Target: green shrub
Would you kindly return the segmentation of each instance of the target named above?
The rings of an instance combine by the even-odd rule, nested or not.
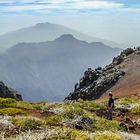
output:
[[[11,107],[25,109],[41,109],[43,107],[45,107],[43,106],[47,103],[45,102],[33,103],[21,101],[18,101],[14,99],[10,98],[0,98],[0,107]]]
[[[32,104],[27,102],[19,101],[18,101],[15,105],[14,107],[18,108],[27,109],[33,109],[34,108]]]
[[[79,107],[69,106],[67,106],[65,110],[62,114],[63,117],[67,119],[74,119],[78,116],[82,116],[86,114],[86,111],[83,109]]]
[[[46,139],[51,140],[90,140],[90,139],[87,133],[82,131],[78,131],[70,128],[57,128],[52,131],[49,132],[52,132],[47,135],[48,138]]]
[[[31,118],[13,118],[11,119],[12,123],[16,125],[22,129],[26,130],[30,130],[37,129],[39,127],[44,126],[43,121],[37,119]]]
[[[112,132],[108,133],[104,133],[96,134],[94,135],[92,140],[124,140],[122,137],[114,133],[110,133]]]
[[[27,113],[21,109],[13,108],[3,108],[5,109],[0,109],[0,115],[12,115],[10,116],[15,115],[22,115]]]
[[[126,106],[131,104],[140,103],[140,101],[137,100],[132,98],[122,98],[118,100],[118,103],[122,105]]]
[[[95,111],[103,109],[107,109],[106,102],[104,101],[100,102],[92,101],[84,101],[81,99],[79,99],[78,102],[76,102],[72,105],[76,107],[76,106],[86,110],[89,111]]]
[[[11,107],[15,106],[15,104],[19,101],[14,100],[16,99],[8,98],[0,98],[0,107]]]
[[[39,110],[44,108],[44,106],[48,103],[46,102],[39,102],[37,103],[32,103],[34,109],[38,109]]]
[[[135,114],[140,115],[140,106],[136,106],[132,108],[131,109],[131,113]]]
[[[46,125],[53,126],[57,126],[61,125],[63,118],[62,116],[58,115],[53,115],[55,116],[50,116],[46,118],[45,123]]]
[[[93,128],[94,128],[94,131],[107,131],[105,130],[113,131],[122,130],[120,127],[119,122],[115,121],[116,120],[111,121],[100,117],[96,117],[95,120]]]

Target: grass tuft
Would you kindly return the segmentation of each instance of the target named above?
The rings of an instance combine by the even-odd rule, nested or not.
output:
[[[3,108],[5,109],[0,109],[0,115],[11,115],[9,116],[18,115],[25,115],[26,113],[24,110],[15,108]]]

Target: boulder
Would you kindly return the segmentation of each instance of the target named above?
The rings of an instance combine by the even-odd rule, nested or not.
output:
[[[121,54],[121,56],[125,56],[123,55],[127,56],[135,52],[135,49],[131,48],[126,48],[128,49],[123,50]]]
[[[111,62],[115,65],[118,65],[123,62],[123,58],[120,54],[120,56],[114,57],[113,62]]]

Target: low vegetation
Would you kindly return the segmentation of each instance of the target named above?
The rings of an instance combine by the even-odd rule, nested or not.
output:
[[[135,106],[131,108],[131,112],[137,115],[140,115],[140,105],[136,106]]]
[[[123,140],[125,139],[121,136],[115,133],[110,132],[112,133],[106,132],[108,133],[99,133],[98,135],[98,133],[93,136],[93,140]]]
[[[121,105],[128,106],[136,104],[140,104],[140,100],[135,99],[131,98],[122,98],[118,100],[118,103]]]
[[[47,117],[45,120],[45,124],[49,126],[61,126],[62,124],[62,122],[64,118],[62,116],[58,115],[52,115],[54,116]]]
[[[12,118],[10,119],[13,124],[17,126],[22,130],[34,130],[40,128],[38,127],[43,127],[44,126],[43,123],[45,123],[41,120],[35,118],[29,117],[20,117],[22,118],[14,117],[16,118]]]
[[[45,105],[48,103],[46,102],[33,103],[21,101],[14,100],[16,99],[6,98],[0,98],[0,108],[5,108],[3,107],[7,108],[5,107],[11,107],[25,109],[42,109],[44,106]]]
[[[2,108],[4,109],[0,109],[0,115],[12,115],[10,116],[17,115],[25,115],[26,113],[27,112],[21,109],[13,108]]]
[[[7,98],[0,98],[0,108],[5,107],[12,107],[16,105],[17,101],[15,99]]]
[[[126,140],[117,132],[124,131],[123,127],[119,125],[121,123],[117,120],[112,120],[114,121],[107,120],[105,116],[99,116],[97,112],[100,111],[107,111],[107,100],[95,101],[84,101],[80,99],[76,102],[51,103],[47,102],[33,103],[18,101],[11,99],[4,99],[0,98],[0,120],[5,129],[0,129],[0,140],[3,136],[7,140],[12,140],[29,139],[27,138],[33,139],[38,138],[38,140],[46,139],[49,140],[63,140],[61,139],[68,140]],[[130,113],[140,115],[139,105],[138,107],[133,104],[139,104],[139,101],[132,99],[120,99],[116,101],[116,105],[131,105]],[[18,129],[18,133],[15,133],[15,129]],[[13,130],[9,130],[10,127]]]

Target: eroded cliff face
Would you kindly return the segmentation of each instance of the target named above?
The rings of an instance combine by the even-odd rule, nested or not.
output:
[[[140,81],[140,72],[138,72],[140,67],[140,61],[138,61],[140,58],[140,49],[139,47],[137,48],[129,48],[125,50],[123,50],[119,56],[115,57],[114,58],[111,64],[107,65],[104,69],[100,67],[94,70],[93,70],[90,68],[89,67],[87,71],[85,71],[84,75],[80,80],[80,81],[75,84],[74,91],[69,94],[68,97],[65,98],[65,100],[76,100],[80,98],[84,100],[92,100],[100,98],[105,93],[108,91],[113,91],[115,95],[115,93],[122,85],[126,86],[120,81],[127,81],[126,84],[129,83],[131,83],[131,79],[136,79],[133,81]],[[121,93],[116,95],[121,96],[126,95],[120,92]],[[134,74],[135,72],[136,74],[136,75]],[[134,77],[134,78],[131,77],[135,76]],[[134,84],[136,83],[134,82],[133,82]],[[121,83],[120,85],[118,84]],[[127,80],[128,78],[128,82]]]
[[[0,83],[0,97],[3,98],[12,98],[18,100],[22,100],[22,96],[16,91],[14,89],[7,87],[1,80]]]

